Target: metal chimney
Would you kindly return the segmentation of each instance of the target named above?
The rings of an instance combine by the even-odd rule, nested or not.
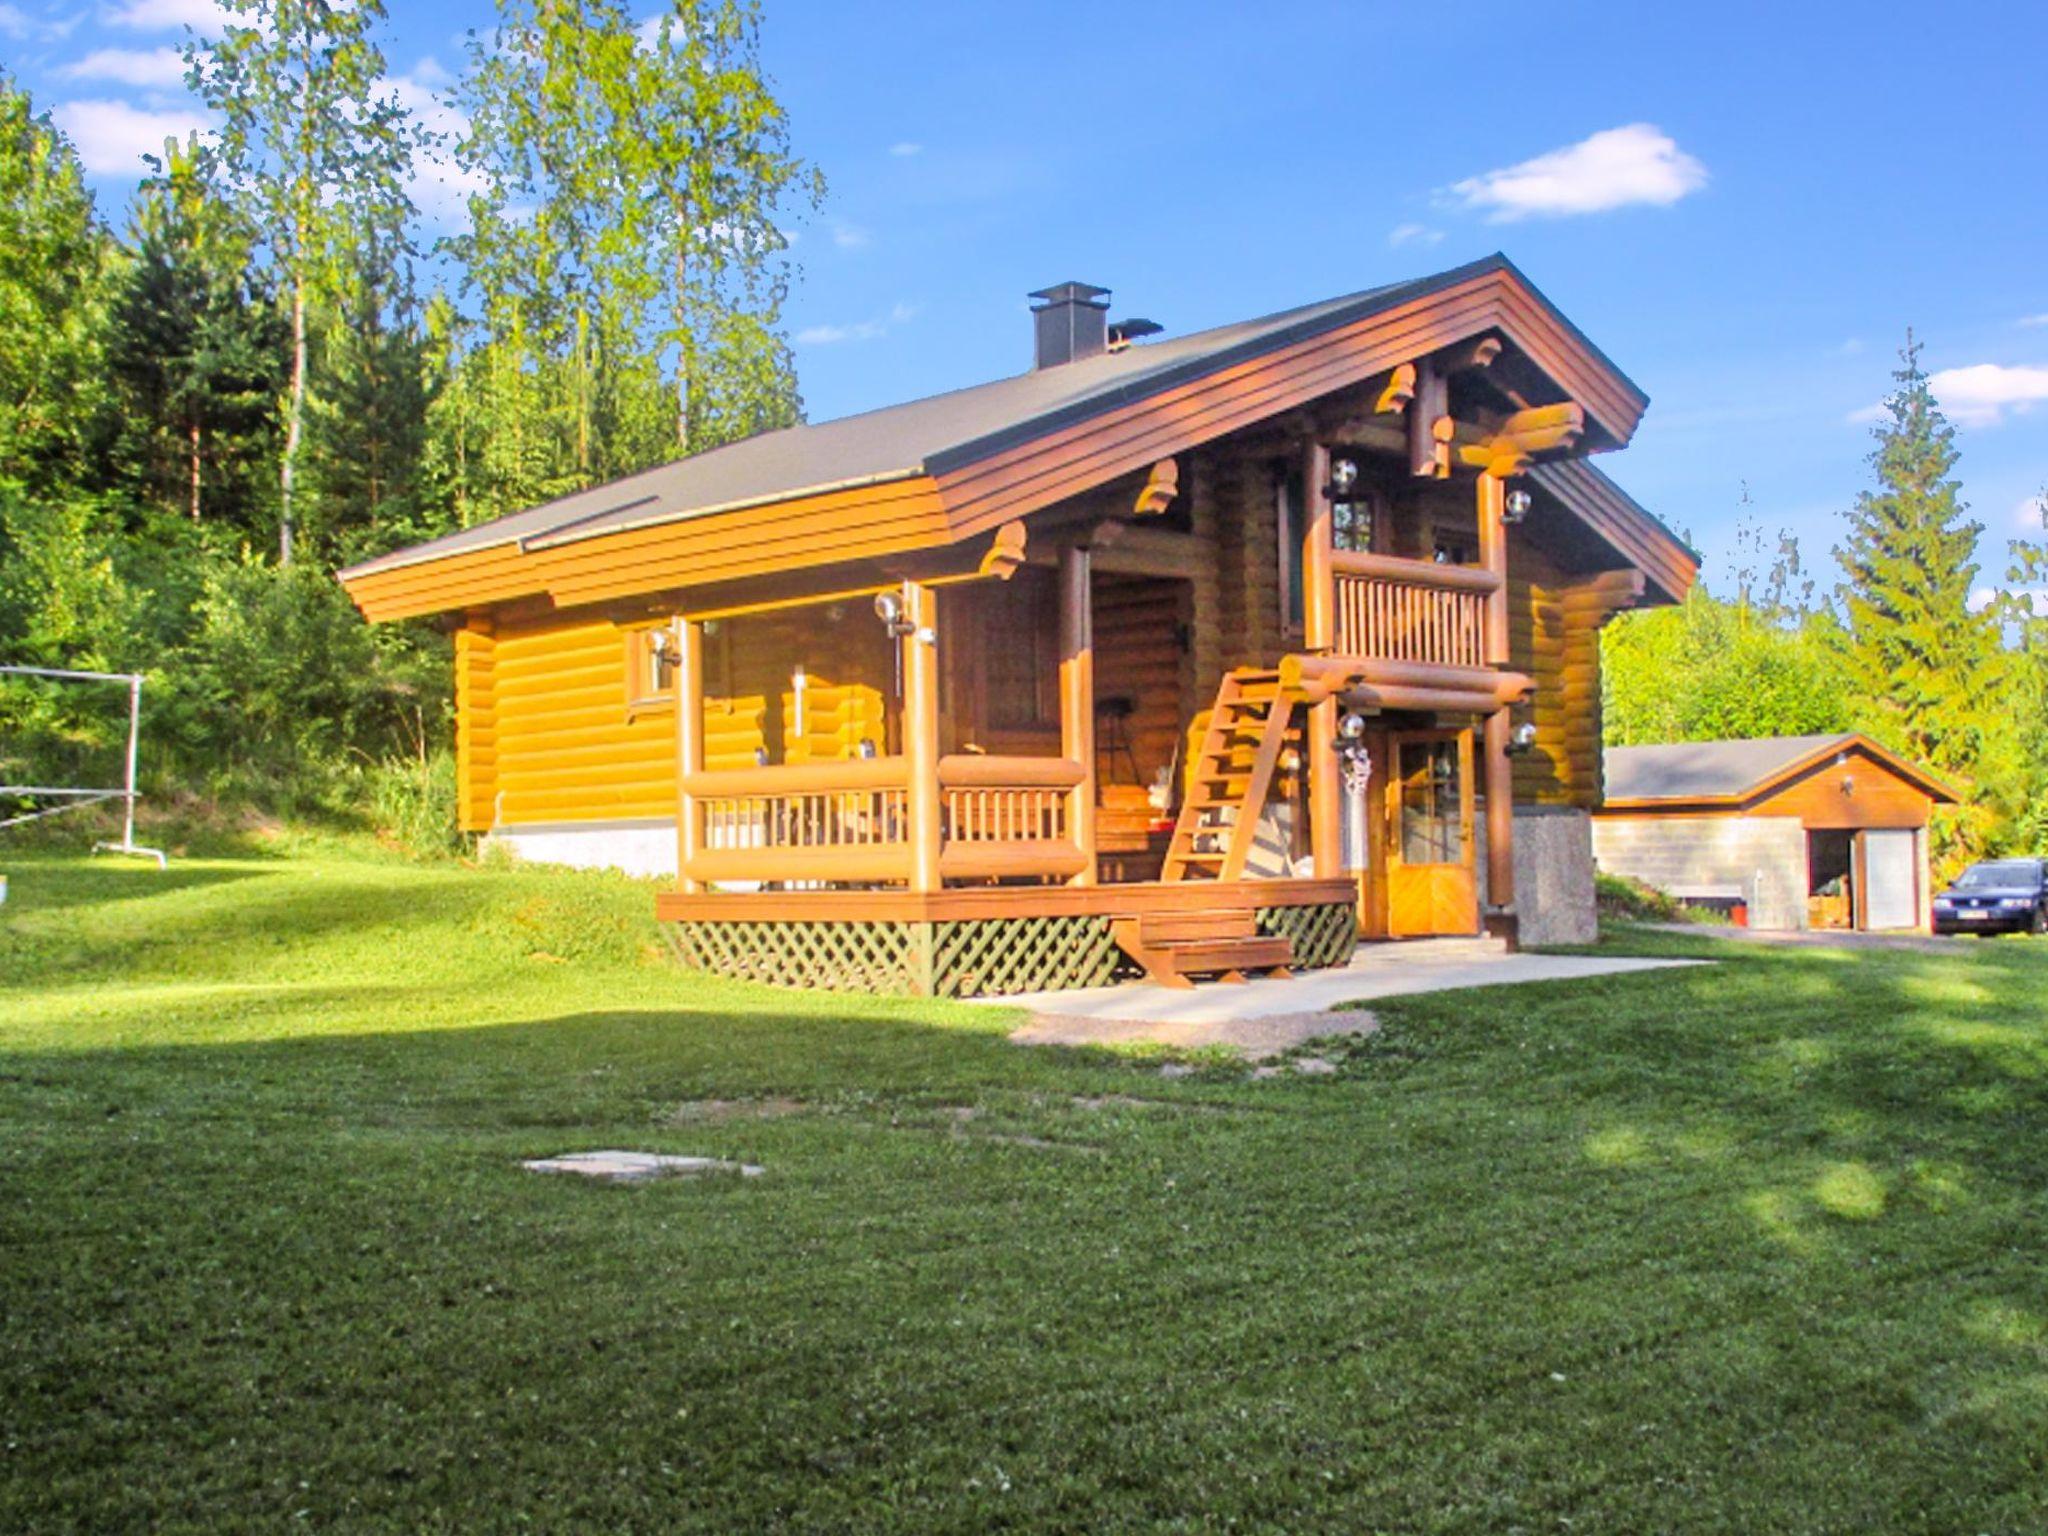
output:
[[[1031,298],[1044,301],[1034,307],[1035,329],[1035,369],[1044,369],[1106,352],[1108,344],[1107,314],[1109,289],[1071,280],[1030,294]]]

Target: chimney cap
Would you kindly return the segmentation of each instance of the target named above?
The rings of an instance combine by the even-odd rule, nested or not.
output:
[[[1062,303],[1084,304],[1094,308],[1107,309],[1110,290],[1104,287],[1071,280],[1031,292],[1028,297],[1047,301],[1045,307]]]

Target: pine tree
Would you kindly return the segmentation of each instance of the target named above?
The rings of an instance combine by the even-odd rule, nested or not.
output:
[[[1969,519],[1953,471],[1959,458],[1952,433],[1920,364],[1921,347],[1909,331],[1886,410],[1890,419],[1874,431],[1878,446],[1870,457],[1879,486],[1861,493],[1848,517],[1848,535],[1835,554],[1845,577],[1837,592],[1847,619],[1847,659],[1852,695],[1867,726],[1883,740],[1967,787],[1983,768],[1993,768],[2009,747],[2009,726],[1999,705],[2004,660],[1995,612],[1971,608],[1978,572],[1974,556],[1983,525]],[[1980,847],[1996,811],[1982,805],[1950,830],[1952,851]]]
[[[402,249],[372,230],[354,245],[341,303],[323,319],[320,361],[308,414],[306,523],[309,535],[329,554],[347,560],[429,536],[421,530],[421,476],[429,402],[429,358]]]
[[[132,215],[132,254],[113,306],[108,363],[124,394],[124,457],[150,502],[199,522],[211,518],[241,533],[254,532],[264,499],[254,472],[270,449],[277,397],[284,378],[284,328],[274,299],[252,273],[254,233],[206,180],[197,144],[171,141],[137,194]]]

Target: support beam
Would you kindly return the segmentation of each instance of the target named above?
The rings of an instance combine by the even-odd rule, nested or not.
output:
[[[697,798],[688,788],[693,776],[704,771],[703,686],[703,625],[694,619],[678,618],[671,630],[678,660],[670,678],[674,694],[678,783],[678,868],[684,893],[701,892],[704,883],[688,874],[702,849],[702,812]]]
[[[1505,522],[1505,483],[1499,476],[1483,471],[1477,479],[1477,520],[1480,566],[1495,578],[1496,584],[1485,600],[1484,659],[1489,666],[1501,666],[1509,660],[1507,569],[1507,530]]]
[[[1302,480],[1304,497],[1302,568],[1305,647],[1310,651],[1326,654],[1337,644],[1337,630],[1332,507],[1329,495],[1330,452],[1320,441],[1311,441],[1305,449]],[[1339,702],[1333,696],[1317,702],[1309,710],[1306,752],[1312,861],[1316,877],[1334,879],[1341,875],[1341,772],[1336,745]]]
[[[1448,479],[1456,425],[1449,412],[1448,379],[1431,360],[1425,359],[1418,368],[1415,394],[1406,411],[1411,475],[1423,478]]]
[[[1091,577],[1092,551],[1084,545],[1068,545],[1060,554],[1060,714],[1062,757],[1082,765],[1083,777],[1069,792],[1067,830],[1084,862],[1069,883],[1088,886],[1096,882],[1096,759]]]
[[[1489,903],[1498,910],[1511,911],[1514,904],[1513,841],[1513,773],[1508,751],[1511,721],[1505,706],[1485,717],[1483,771],[1486,814]],[[1509,660],[1510,647],[1507,578],[1507,527],[1504,519],[1505,481],[1489,471],[1482,471],[1477,480],[1477,517],[1481,564],[1499,583],[1486,599],[1483,654],[1488,664],[1499,668]]]
[[[907,820],[911,855],[909,889],[923,893],[941,888],[942,800],[939,780],[940,728],[937,611],[936,593],[926,584],[907,580],[902,587],[902,618],[909,630],[899,641],[902,651],[904,752],[908,761]]]

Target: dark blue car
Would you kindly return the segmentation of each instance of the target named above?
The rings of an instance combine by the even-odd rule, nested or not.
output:
[[[2037,859],[2004,859],[1974,864],[1959,877],[1950,888],[1935,897],[1932,904],[1933,928],[1937,934],[2030,932],[2048,934],[2048,861]]]

